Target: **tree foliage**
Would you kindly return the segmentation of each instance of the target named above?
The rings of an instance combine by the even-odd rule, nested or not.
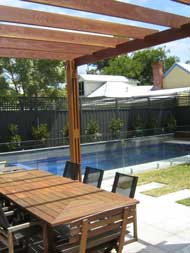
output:
[[[21,94],[21,93],[25,96],[31,96],[36,97],[43,96],[55,94],[56,95],[55,89],[58,88],[59,83],[65,82],[65,71],[64,62],[53,60],[55,61],[41,60],[22,59],[4,58],[0,58],[0,84],[2,89],[6,91],[11,90],[16,94]]]
[[[156,49],[151,49],[138,51],[130,55],[124,55],[104,61],[100,61],[96,63],[96,64],[91,67],[95,68],[92,70],[97,73],[112,75],[120,75],[125,76],[129,78],[135,79],[139,81],[141,85],[151,85],[153,80],[152,73],[152,64],[157,61],[159,61],[163,62],[164,70],[165,71],[167,71],[173,64],[174,63],[179,60],[178,58],[174,56],[170,56],[168,51],[164,48],[160,48]]]

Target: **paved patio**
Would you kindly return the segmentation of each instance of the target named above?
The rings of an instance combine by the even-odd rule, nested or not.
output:
[[[160,197],[152,197],[142,194],[143,191],[157,187],[163,187],[153,183],[152,184],[144,185],[137,188],[136,199],[140,200],[140,203],[137,208],[138,212],[138,233],[139,241],[126,246],[124,252],[125,253],[190,253],[190,208],[176,203],[177,200],[185,198],[190,197],[190,190],[185,190],[170,194]],[[104,182],[104,189],[110,190],[112,180],[108,180]]]

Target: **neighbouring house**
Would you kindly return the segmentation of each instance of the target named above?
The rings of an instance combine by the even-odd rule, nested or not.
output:
[[[145,86],[139,86],[138,83],[140,83],[136,80],[129,79],[123,76],[101,75],[84,74],[79,76],[79,92],[80,96],[84,97],[93,98],[103,97],[116,98],[134,98],[166,96],[173,96],[186,93],[190,95],[190,87],[181,87],[177,88],[173,87],[173,89],[164,87],[164,79],[163,68],[162,63],[158,62],[153,64],[153,85]]]
[[[168,89],[179,88],[190,87],[190,64],[176,63],[164,74],[163,81],[163,89]]]
[[[108,97],[127,98],[127,97],[129,98],[143,95],[152,90],[153,86],[137,86],[124,83],[120,82],[107,82],[104,84],[99,88],[90,94],[88,97]]]
[[[125,93],[130,87],[134,87],[138,85],[139,82],[136,80],[129,79],[123,76],[103,75],[82,74],[79,77],[79,94],[80,96],[89,97],[97,97],[108,96],[113,94],[116,92],[120,94]],[[112,93],[105,92],[109,90]]]

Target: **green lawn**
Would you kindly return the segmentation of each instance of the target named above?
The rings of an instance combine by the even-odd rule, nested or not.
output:
[[[190,189],[190,165],[183,164],[183,165],[174,166],[167,169],[158,169],[138,174],[139,178],[139,184],[145,184],[153,182],[156,182],[165,184],[167,185],[161,188],[151,190],[144,192],[145,194],[150,195],[155,197],[159,197],[159,196],[177,191],[185,189]]]
[[[181,204],[186,206],[190,206],[190,198],[185,198],[187,199],[183,199],[175,202],[179,203],[177,204]]]

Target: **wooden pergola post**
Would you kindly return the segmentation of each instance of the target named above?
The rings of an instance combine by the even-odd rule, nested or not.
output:
[[[70,160],[73,162],[77,163],[81,163],[80,141],[80,123],[79,102],[79,95],[77,71],[77,67],[74,60],[70,60],[66,62],[67,79],[68,99],[68,103],[69,123],[69,133],[70,153]],[[79,180],[80,182],[82,178],[81,170],[78,176]]]

